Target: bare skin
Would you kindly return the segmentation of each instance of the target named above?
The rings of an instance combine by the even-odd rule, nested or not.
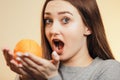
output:
[[[48,79],[57,75],[58,75],[59,64],[60,62],[64,65],[71,66],[75,66],[84,67],[90,65],[93,60],[89,54],[89,52],[87,46],[87,36],[91,34],[92,33],[90,29],[86,26],[85,26],[79,13],[76,8],[69,3],[69,2],[62,0],[55,0],[51,1],[47,4],[44,16],[45,24],[45,35],[53,51],[51,57],[52,55],[52,60],[47,60],[28,53],[24,54],[19,53],[18,52],[17,57],[15,61],[13,57],[13,53],[11,53],[9,49],[3,49],[3,51],[7,64],[11,69],[13,71],[21,75],[22,75],[21,80],[30,80],[30,79],[35,80],[43,80],[40,78],[43,78]],[[62,50],[58,50],[56,46],[54,45],[52,41],[54,39],[61,40],[64,44]],[[17,64],[16,60],[20,62],[22,64]],[[68,36],[69,34],[69,38]],[[24,78],[25,76],[25,79]]]
[[[20,53],[17,54],[18,58],[17,56],[16,60],[14,58],[12,57],[14,57],[13,53],[11,53],[9,49],[4,48],[3,50],[4,56],[6,60],[7,64],[10,68],[10,69],[20,75],[20,79],[23,80],[42,80],[42,78],[47,78],[47,79],[56,75],[58,75],[59,58],[59,56],[55,53],[57,52],[53,52],[52,55],[53,60],[48,60],[41,58],[38,57],[34,55],[27,53],[26,53],[23,55]],[[18,61],[21,63],[19,65],[16,61],[17,60]]]

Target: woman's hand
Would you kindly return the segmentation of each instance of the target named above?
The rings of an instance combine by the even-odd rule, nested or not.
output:
[[[7,66],[9,66],[11,70],[20,75],[21,77],[22,80],[30,80],[30,79],[34,80],[28,72],[29,71],[24,70],[26,69],[20,68],[21,64],[17,64],[19,63],[17,62],[16,61],[13,54],[8,48],[5,48],[2,50],[6,61]],[[24,77],[26,79],[22,79]]]
[[[36,80],[41,80],[41,78],[43,78],[47,79],[55,76],[58,75],[59,60],[59,58],[58,54],[54,51],[53,50],[52,56],[52,60],[48,60],[35,56],[36,55],[25,53],[27,54],[22,54],[20,53],[16,55],[19,57],[18,61],[20,61],[22,65],[21,69],[22,68],[23,68],[32,74],[32,76],[34,76]]]

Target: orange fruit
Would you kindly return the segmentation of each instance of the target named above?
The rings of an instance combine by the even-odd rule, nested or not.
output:
[[[38,44],[36,41],[29,39],[23,39],[19,41],[16,45],[14,49],[14,55],[16,58],[16,53],[19,52],[24,53],[22,54],[26,53],[30,53],[35,55],[39,57],[42,57],[42,49]]]

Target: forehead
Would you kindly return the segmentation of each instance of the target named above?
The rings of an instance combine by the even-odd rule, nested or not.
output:
[[[75,12],[79,13],[78,12],[77,10],[73,5],[66,1],[62,0],[55,0],[48,2],[48,3],[46,7],[45,12],[55,13],[64,11],[68,11],[73,13],[77,13]]]

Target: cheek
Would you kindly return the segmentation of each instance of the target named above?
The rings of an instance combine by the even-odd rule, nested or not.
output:
[[[82,46],[82,44],[85,40],[84,32],[84,28],[79,26],[78,24],[76,25],[71,25],[71,28],[68,29],[67,28],[65,38],[68,46],[69,44],[69,48],[71,46],[77,46],[75,45],[79,46],[81,44]]]
[[[84,41],[85,39],[84,32],[83,28],[79,28],[81,27],[77,28],[75,32],[72,34],[73,38],[73,42],[74,41],[76,45],[81,45]]]
[[[64,28],[64,33],[66,33],[66,36],[70,35],[68,36],[73,36],[73,38],[74,38],[78,37],[83,36],[84,32],[84,28],[83,25],[78,24],[80,23],[76,24],[78,23],[74,24],[76,23],[69,25],[69,28],[65,29]]]
[[[48,41],[49,41],[49,32],[46,28],[45,30],[45,35]]]

